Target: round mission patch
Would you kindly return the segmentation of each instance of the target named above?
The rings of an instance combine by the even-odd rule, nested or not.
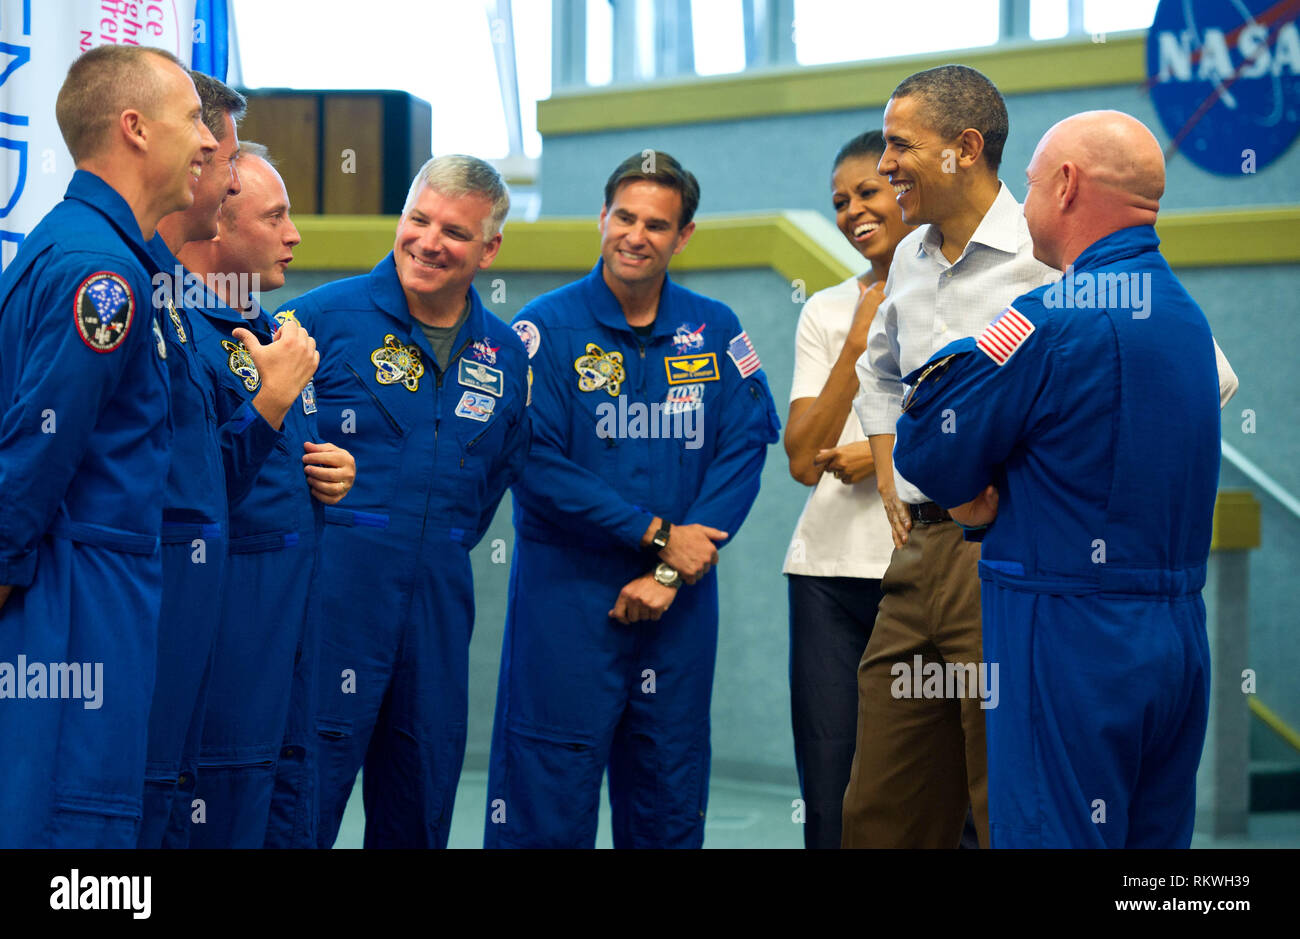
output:
[[[129,332],[134,314],[134,298],[128,283],[120,275],[110,272],[96,272],[87,277],[78,288],[74,301],[74,318],[79,335],[85,344],[96,352],[105,353],[112,352],[122,344]]]

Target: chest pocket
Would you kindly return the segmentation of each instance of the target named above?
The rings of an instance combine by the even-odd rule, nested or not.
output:
[[[368,363],[361,367],[346,361],[338,375],[338,384],[329,389],[326,421],[337,422],[327,433],[336,435],[338,443],[351,451],[357,462],[358,471],[348,504],[350,508],[388,511],[396,494],[403,453],[409,434],[400,405],[404,403],[398,395],[415,399],[417,395],[398,385],[396,392],[390,387],[377,387],[373,379],[375,367]],[[421,389],[424,400],[429,398]]]
[[[455,399],[450,418],[457,446],[455,455],[457,463],[454,469],[458,475],[470,481],[470,489],[475,488],[474,480],[484,477],[500,448],[508,418],[505,400],[457,386],[452,390]]]

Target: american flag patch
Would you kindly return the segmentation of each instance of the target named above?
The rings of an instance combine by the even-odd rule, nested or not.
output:
[[[762,367],[758,355],[746,332],[742,331],[742,333],[732,339],[728,346],[728,354],[739,371],[742,378],[747,378]]]
[[[1035,329],[1032,323],[1012,307],[1008,307],[1004,312],[983,330],[976,342],[977,347],[986,353],[999,366],[1003,366]]]

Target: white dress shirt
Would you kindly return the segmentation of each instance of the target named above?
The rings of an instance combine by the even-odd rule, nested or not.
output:
[[[861,388],[853,404],[865,435],[894,434],[906,388],[901,378],[923,365],[934,353],[952,341],[975,336],[1020,295],[1059,279],[1061,273],[1034,258],[1031,237],[1021,207],[1004,184],[956,262],[950,264],[942,253],[939,231],[927,224],[910,233],[897,246],[886,285],[885,295],[870,330],[867,349],[856,365]],[[896,492],[901,501],[918,504],[931,501],[895,470]]]

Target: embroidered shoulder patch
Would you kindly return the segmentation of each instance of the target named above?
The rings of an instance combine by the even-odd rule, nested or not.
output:
[[[117,274],[105,271],[91,274],[79,286],[74,298],[74,320],[82,341],[93,350],[100,353],[109,353],[120,347],[128,334],[134,317],[134,297],[126,280]]]
[[[761,362],[755,349],[746,332],[742,332],[728,343],[728,354],[734,363],[742,378],[747,378],[761,368]]]
[[[535,356],[541,342],[540,331],[533,322],[526,320],[521,320],[513,324],[512,328],[518,336],[525,347],[527,354],[530,359]]]
[[[977,347],[987,354],[999,367],[1005,364],[1021,345],[1035,329],[1034,325],[1014,308],[1010,306],[983,330],[976,342]]]

